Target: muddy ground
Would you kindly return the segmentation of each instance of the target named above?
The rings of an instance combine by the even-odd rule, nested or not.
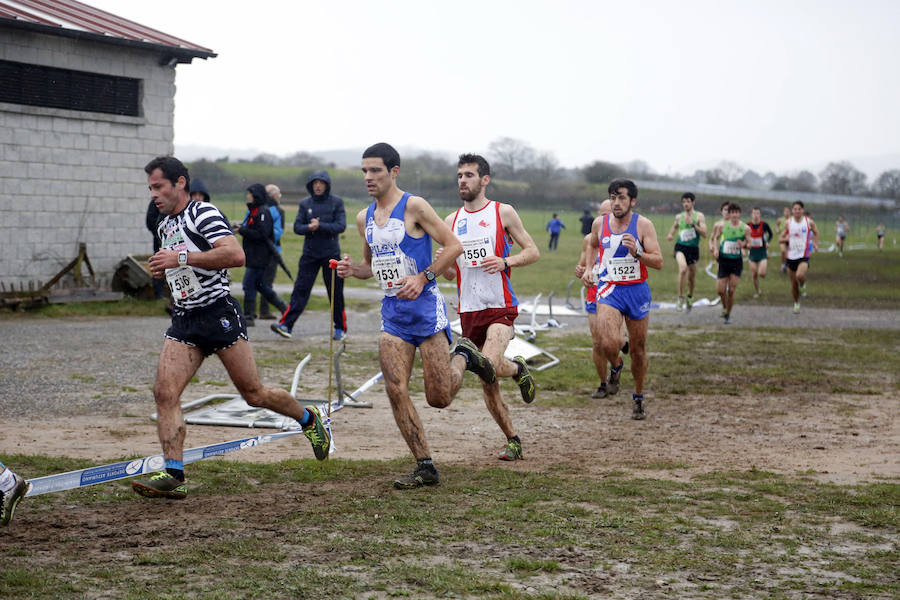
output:
[[[792,403],[789,410],[760,395],[688,397],[657,402],[649,391],[647,421],[630,420],[630,395],[623,390],[618,396],[569,407],[563,403],[523,405],[514,386],[503,384],[514,424],[522,437],[526,459],[503,467],[523,471],[548,471],[559,465],[576,465],[590,476],[601,477],[612,470],[632,472],[648,477],[689,478],[701,472],[755,468],[846,484],[900,476],[900,423],[897,398],[884,395],[824,395]],[[79,457],[101,464],[129,456],[145,456],[159,452],[154,423],[147,417],[154,410],[151,392],[157,354],[168,319],[164,317],[71,319],[6,318],[0,321],[0,336],[7,342],[0,365],[0,457],[18,454]],[[145,504],[124,505],[115,517],[88,506],[70,506],[68,515],[48,520],[48,513],[30,514],[25,500],[9,533],[12,544],[27,532],[28,544],[52,552],[56,540],[78,535],[78,550],[103,560],[128,558],[130,536],[166,537],[158,521],[143,519]],[[495,466],[505,440],[482,405],[480,387],[471,379],[448,409],[428,408],[421,393],[413,399],[422,417],[436,464]],[[383,386],[379,384],[363,396],[374,408],[345,408],[333,414],[337,458],[386,459],[410,456],[393,420]],[[265,321],[250,332],[259,354],[291,352],[298,360],[309,351],[317,357],[307,369],[300,394],[306,397],[324,397],[327,377],[327,318],[313,314],[304,316],[293,340],[282,340],[267,330]],[[351,389],[379,370],[371,358],[377,339],[377,312],[352,316],[345,379]],[[248,509],[243,498],[195,498],[170,509],[188,534],[208,528],[208,520],[240,515]],[[284,458],[312,456],[306,439],[299,437],[232,454],[224,460],[273,462]],[[233,391],[219,362],[210,358],[186,392],[184,400]],[[190,425],[187,448],[253,435],[258,430]],[[276,518],[284,503],[303,502],[290,487],[271,487],[252,508],[256,514]],[[289,388],[291,370],[261,365],[265,381]],[[857,321],[896,323],[896,314],[873,314]],[[827,327],[826,311],[806,318]],[[123,519],[134,525],[126,532],[118,526]],[[557,335],[552,329],[540,337]],[[576,317],[571,325],[584,326]]]

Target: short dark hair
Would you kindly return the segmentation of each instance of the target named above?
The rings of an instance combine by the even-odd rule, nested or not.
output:
[[[726,207],[730,205],[731,203],[732,202],[725,200],[727,201],[722,202],[722,203],[720,206],[720,211],[721,213],[721,209]]]
[[[798,205],[802,208],[805,208],[805,206],[803,202],[799,200],[792,202],[792,206],[794,205]]]
[[[759,206],[755,206],[751,209],[753,210],[760,211],[761,213],[761,208]]]
[[[190,190],[190,178],[188,170],[182,162],[176,158],[171,156],[160,156],[150,161],[144,168],[147,175],[150,175],[155,169],[160,169],[164,177],[170,181],[174,187],[180,177],[185,177],[185,191]]]
[[[738,213],[742,212],[742,210],[739,204],[732,202],[728,204],[728,212],[738,212]]]
[[[608,191],[610,195],[617,193],[619,188],[626,188],[631,199],[637,199],[638,195],[638,190],[636,185],[633,181],[626,179],[615,179],[609,184]]]
[[[686,192],[682,195],[681,199],[688,199],[693,203],[696,199],[695,195],[691,192]]]
[[[459,154],[458,164],[458,168],[466,164],[476,164],[478,168],[478,173],[479,177],[490,176],[491,174],[490,166],[487,160],[481,155],[470,153],[465,153],[460,155]]]
[[[363,153],[362,158],[381,158],[389,171],[395,166],[399,167],[401,162],[399,154],[395,148],[385,142],[381,142],[373,145],[366,149]]]

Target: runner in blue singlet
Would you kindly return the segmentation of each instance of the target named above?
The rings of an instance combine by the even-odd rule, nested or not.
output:
[[[412,472],[394,481],[396,489],[409,489],[438,483],[438,473],[433,464],[420,418],[410,398],[408,386],[417,347],[422,358],[426,399],[429,405],[440,408],[448,407],[461,385],[464,370],[469,369],[489,384],[497,380],[490,361],[467,338],[461,338],[450,355],[449,349],[450,333],[445,302],[435,282],[435,273],[441,273],[452,267],[463,250],[463,246],[424,198],[405,193],[397,187],[396,180],[400,167],[400,156],[389,144],[378,143],[363,152],[362,168],[368,193],[375,201],[357,215],[356,223],[363,240],[364,263],[355,264],[347,253],[337,264],[337,274],[341,277],[376,278],[384,292],[382,303],[382,331],[379,348],[381,367],[396,422],[418,465]],[[445,248],[440,256],[432,261],[432,239]]]
[[[611,395],[618,391],[620,375],[625,362],[618,356],[623,340],[621,334],[623,319],[629,335],[629,351],[635,387],[633,395],[632,419],[645,419],[643,384],[647,368],[646,342],[651,296],[647,281],[647,268],[662,269],[663,259],[652,222],[632,211],[637,199],[637,186],[630,180],[620,179],[610,183],[609,190],[612,213],[594,221],[587,264],[593,264],[599,254],[600,265],[598,272],[586,271],[582,278],[585,284],[597,284],[597,314],[602,324],[603,334],[601,338],[602,350],[609,364],[615,364],[605,384],[605,392]]]

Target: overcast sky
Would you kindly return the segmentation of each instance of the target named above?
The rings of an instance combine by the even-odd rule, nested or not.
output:
[[[508,135],[555,154],[562,166],[577,167],[597,159],[619,162],[642,158],[659,172],[688,171],[727,159],[758,170],[816,169],[833,160],[889,156],[900,169],[900,1],[880,1],[590,1],[586,0],[443,2],[412,1],[364,2],[340,0],[299,2],[208,0],[134,2],[86,0],[89,4],[214,50],[219,57],[177,66],[175,148],[193,145],[256,149],[277,154],[361,147],[380,141],[438,151],[486,151],[491,140]]]

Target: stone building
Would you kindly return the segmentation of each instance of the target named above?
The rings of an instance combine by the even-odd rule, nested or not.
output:
[[[149,199],[143,167],[153,156],[173,154],[173,127],[176,65],[216,56],[212,51],[72,0],[0,0],[0,235],[0,282],[8,286],[30,281],[47,281],[78,255],[80,244],[86,244],[87,255],[97,276],[108,281],[116,264],[126,255],[150,252],[152,238],[144,223]]]

